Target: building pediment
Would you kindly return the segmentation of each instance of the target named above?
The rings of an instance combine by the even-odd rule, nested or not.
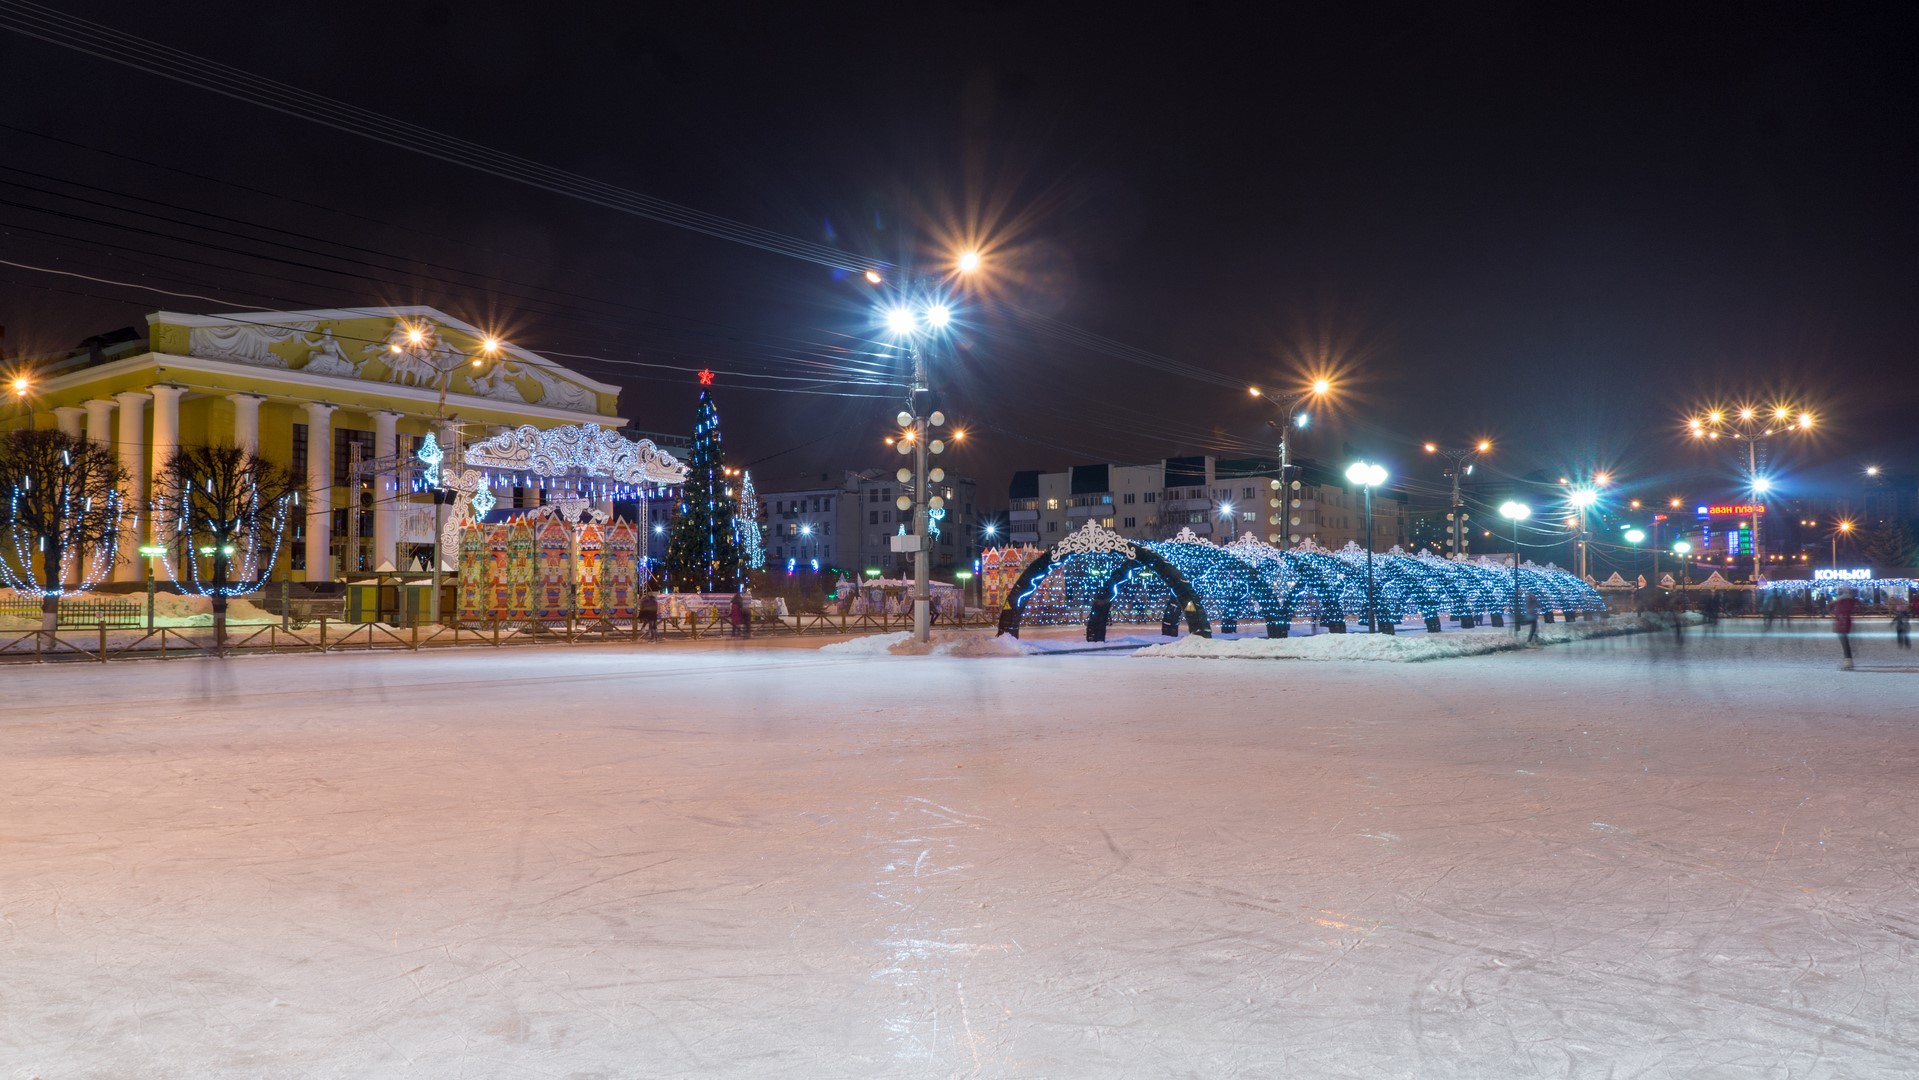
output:
[[[610,417],[617,411],[619,388],[592,379],[511,343],[497,342],[482,329],[427,306],[196,315],[159,311],[148,316],[152,351],[333,379],[350,379],[439,390],[444,382],[447,394]]]

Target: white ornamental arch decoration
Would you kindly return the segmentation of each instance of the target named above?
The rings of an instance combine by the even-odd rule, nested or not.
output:
[[[1062,539],[1053,549],[1055,560],[1067,555],[1106,552],[1120,553],[1129,558],[1136,557],[1137,547],[1125,538],[1089,519],[1082,528]]]
[[[462,460],[469,466],[553,477],[585,474],[617,484],[668,486],[684,484],[689,468],[648,440],[629,440],[616,432],[590,424],[543,429],[526,424],[466,447]]]

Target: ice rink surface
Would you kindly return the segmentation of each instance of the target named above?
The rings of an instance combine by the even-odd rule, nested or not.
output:
[[[1624,638],[1423,664],[1143,659],[1111,654],[996,658],[834,656],[805,641],[0,668],[0,1076],[8,1080],[521,1077],[1887,1078],[1919,1075],[1919,660],[1869,628],[1857,672],[1840,672],[1832,636],[1802,623],[1791,632]]]

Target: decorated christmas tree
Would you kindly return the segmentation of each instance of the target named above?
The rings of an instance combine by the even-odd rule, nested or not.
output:
[[[743,579],[741,550],[735,522],[736,500],[728,490],[718,413],[708,390],[702,385],[678,516],[672,527],[665,561],[668,587],[678,592],[730,593],[738,590]]]

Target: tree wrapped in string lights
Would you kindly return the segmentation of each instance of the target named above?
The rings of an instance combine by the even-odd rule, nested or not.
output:
[[[0,440],[0,491],[7,501],[0,503],[0,578],[21,594],[41,599],[43,630],[56,628],[58,598],[63,595],[85,591],[108,574],[116,558],[124,509],[120,490],[127,478],[109,445],[55,430],[15,430]]]
[[[678,516],[673,523],[665,559],[667,583],[675,592],[728,593],[738,591],[742,578],[741,549],[735,523],[736,502],[727,488],[719,416],[708,390],[701,389]]]
[[[152,512],[170,574],[175,583],[211,599],[217,647],[224,645],[228,599],[257,590],[272,573],[303,479],[294,470],[263,459],[243,448],[227,446],[194,446],[175,451],[155,478]]]
[[[741,470],[741,480],[735,506],[735,524],[742,563],[746,570],[762,570],[765,566],[766,556],[762,528],[759,521],[759,499],[749,471]]]

